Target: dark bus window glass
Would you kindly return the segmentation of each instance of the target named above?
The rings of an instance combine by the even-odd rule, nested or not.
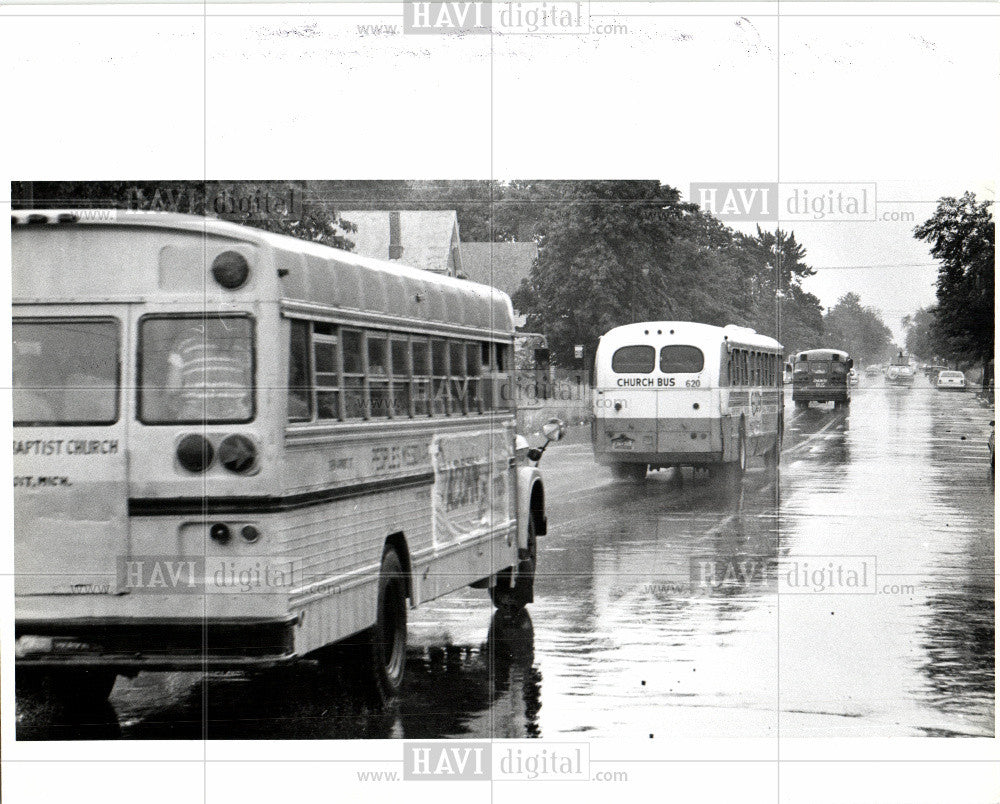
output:
[[[288,389],[288,417],[290,421],[308,421],[311,417],[311,391],[309,361],[309,326],[308,322],[291,320],[290,339]]]
[[[660,351],[660,370],[665,374],[696,374],[705,367],[705,356],[697,346],[664,346]]]
[[[413,381],[413,389],[414,411],[415,415],[425,416],[430,414],[431,385],[430,356],[429,345],[426,340],[416,338],[412,341]]]
[[[433,384],[432,395],[432,408],[434,414],[446,414],[448,410],[448,391],[449,377],[447,360],[448,356],[446,342],[441,340],[432,340],[431,348]]]
[[[365,417],[363,345],[362,333],[357,330],[341,330],[341,344],[344,376],[342,382],[344,410],[344,418],[349,419],[360,419]]]
[[[651,373],[655,365],[655,350],[653,346],[647,345],[631,345],[618,348],[612,356],[612,370],[616,373]]]
[[[410,387],[409,344],[407,340],[397,337],[390,341],[392,376],[392,412],[394,417],[405,417],[410,415]]]
[[[370,413],[371,418],[388,418],[391,405],[389,391],[389,363],[388,340],[385,335],[376,333],[368,333],[367,338],[368,374]]]
[[[111,424],[118,420],[119,368],[119,327],[116,321],[13,322],[13,416],[15,426],[29,426],[81,424]]]

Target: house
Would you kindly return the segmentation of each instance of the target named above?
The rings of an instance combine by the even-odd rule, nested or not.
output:
[[[528,277],[538,255],[538,245],[533,242],[466,242],[461,245],[463,270],[466,276],[470,280],[495,287],[510,295],[516,291],[522,280]]]
[[[379,259],[398,260],[408,265],[450,276],[463,276],[463,267],[457,216],[455,210],[377,211],[343,210],[338,213],[341,218],[355,225],[358,230],[346,236],[355,243],[354,253]]]

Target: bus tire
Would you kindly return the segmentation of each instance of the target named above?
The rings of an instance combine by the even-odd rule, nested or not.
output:
[[[46,670],[27,668],[20,668],[15,671],[16,697],[24,699],[43,700],[62,705],[70,705],[77,707],[101,703],[107,700],[117,679],[117,673],[110,669],[66,669]]]
[[[765,455],[765,465],[771,469],[777,469],[780,464],[782,445],[783,447],[783,419],[779,418],[778,427],[775,439],[775,443],[769,451]]]
[[[510,584],[510,569],[498,573],[496,584],[489,588],[489,594],[494,605],[498,610],[511,613],[524,609],[526,605],[535,601],[533,596],[535,572],[537,561],[537,544],[535,519],[533,515],[528,519],[527,556],[519,561],[518,574],[514,584]]]
[[[734,462],[727,464],[728,474],[731,480],[736,482],[740,481],[745,473],[749,463],[749,459],[745,425],[743,421],[740,422],[739,437],[737,449],[737,457]]]
[[[647,467],[645,464],[620,462],[611,464],[612,473],[615,478],[621,480],[627,480],[640,481],[645,478],[647,471]]]
[[[797,399],[799,400],[794,400],[794,404],[796,408],[801,409],[808,408],[809,402],[807,400]]]
[[[360,680],[368,699],[375,704],[383,704],[399,694],[403,682],[406,658],[407,626],[407,587],[404,572],[397,551],[388,547],[383,554],[378,583],[376,624],[362,633],[358,644]]]

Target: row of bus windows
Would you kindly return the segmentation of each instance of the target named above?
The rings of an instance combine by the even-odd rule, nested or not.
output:
[[[511,395],[503,392],[502,376],[511,370],[510,344],[417,336],[404,333],[349,328],[323,322],[291,321],[288,416],[290,421],[347,420],[478,414],[511,408]]]
[[[781,356],[778,354],[738,348],[729,352],[728,365],[729,386],[776,386],[781,384],[782,371]]]

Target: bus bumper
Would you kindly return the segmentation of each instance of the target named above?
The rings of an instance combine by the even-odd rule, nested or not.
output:
[[[105,667],[126,670],[215,670],[274,667],[295,660],[294,628],[298,618],[294,615],[281,618],[264,618],[206,622],[201,619],[138,619],[90,618],[19,620],[15,623],[15,659],[17,667]]]
[[[849,397],[849,393],[846,387],[833,387],[825,388],[793,389],[792,398],[794,402],[802,401],[813,402],[841,402],[846,401]]]

